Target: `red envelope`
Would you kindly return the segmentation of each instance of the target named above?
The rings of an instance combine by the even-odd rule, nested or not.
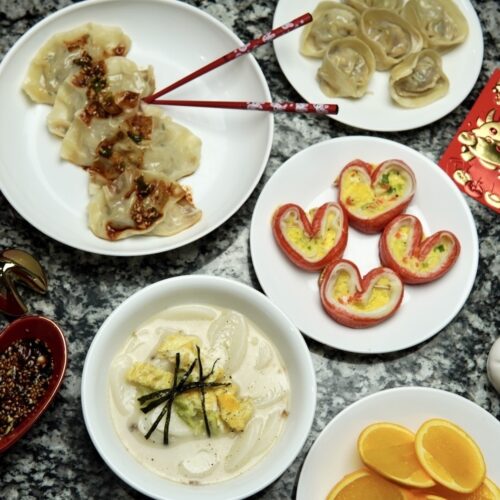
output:
[[[459,189],[494,211],[500,214],[500,69],[496,69],[486,85],[438,163],[453,180]]]

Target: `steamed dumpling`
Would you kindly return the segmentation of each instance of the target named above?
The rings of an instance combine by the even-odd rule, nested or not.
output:
[[[466,19],[462,13],[452,0],[409,0],[403,9],[402,15],[406,20],[417,28],[421,33],[423,37],[425,47],[444,50],[459,44],[463,42],[468,34],[468,25]]]
[[[179,184],[170,180],[161,174],[130,168],[108,185],[91,184],[90,189],[92,196],[88,206],[88,219],[89,227],[96,236],[109,240],[117,240],[140,234],[152,234],[164,236],[172,235],[184,230],[196,223],[201,217],[201,211],[193,205],[190,192]]]
[[[368,8],[382,8],[397,11],[401,10],[403,6],[404,0],[345,0],[347,4],[351,6],[360,12],[361,12]]]
[[[377,70],[384,70],[388,69],[402,61],[405,57],[422,49],[422,35],[400,16],[393,12],[386,9],[367,9],[361,16],[361,37],[371,49],[375,57]]]
[[[68,31],[54,35],[39,49],[31,63],[22,87],[25,92],[34,102],[41,103],[53,104],[59,87],[66,78],[79,70],[78,61],[85,52],[95,60],[101,60],[113,56],[123,56],[128,53],[131,43],[129,38],[121,29],[92,23],[88,23]]]
[[[322,91],[327,95],[333,97],[353,97],[357,98],[361,97],[365,94],[372,75],[375,70],[375,59],[369,47],[363,42],[357,38],[353,37],[348,37],[332,42],[324,56],[322,64],[318,71],[318,80]]]
[[[414,108],[426,105],[444,96],[448,92],[449,86],[449,81],[442,69],[442,64],[440,55],[435,51],[431,49],[425,49],[419,53],[411,55],[391,70],[390,77],[390,91],[392,99],[400,105],[409,108]]]
[[[300,51],[303,55],[311,57],[321,58],[325,52],[328,46],[333,40],[357,34],[359,30],[359,13],[347,5],[331,1],[325,1],[318,4],[313,13],[313,21],[305,27],[301,37]]]
[[[176,123],[160,109],[154,106],[142,106],[143,111],[125,112],[119,116],[105,119],[95,118],[88,125],[80,115],[76,116],[62,142],[61,153],[62,158],[84,167],[90,171],[95,181],[104,183],[114,180],[127,168],[138,168],[157,172],[167,176],[171,180],[177,180],[195,172],[200,164],[201,150],[201,140],[185,127]]]
[[[56,135],[63,137],[69,128],[76,112],[85,107],[104,107],[103,103],[119,112],[124,107],[134,106],[140,98],[149,95],[153,92],[155,85],[153,70],[151,66],[145,69],[139,69],[134,62],[124,57],[115,56],[100,62],[90,61],[90,71],[93,66],[103,67],[102,84],[97,90],[94,81],[88,78],[81,78],[79,73],[69,75],[60,86],[57,92],[54,105],[49,114],[47,120],[49,130]]]

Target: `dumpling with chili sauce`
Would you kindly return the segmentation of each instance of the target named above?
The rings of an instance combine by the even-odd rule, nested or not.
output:
[[[177,180],[192,174],[197,170],[200,164],[202,143],[201,139],[186,127],[175,122],[172,118],[165,114],[161,108],[154,106],[143,106],[144,113],[152,119],[151,145],[144,150],[144,169],[162,173],[172,180]]]
[[[113,181],[117,177],[127,168],[137,168],[157,172],[167,176],[171,180],[177,180],[195,172],[200,164],[201,152],[201,140],[188,129],[176,123],[159,108],[152,106],[144,106],[142,111],[125,110],[121,115],[105,119],[94,118],[89,125],[80,113],[76,116],[62,142],[61,157],[85,168],[90,172],[95,182],[105,183]]]
[[[355,37],[348,37],[332,42],[324,56],[322,64],[318,71],[317,76],[320,87],[323,93],[332,97],[351,97],[358,98],[363,96],[366,92],[371,78],[375,70],[375,59],[372,52],[366,43]]]
[[[195,224],[201,217],[201,211],[194,206],[190,192],[178,183],[171,181],[162,174],[134,169],[128,169],[108,185],[91,184],[90,189],[92,196],[88,206],[88,223],[90,228],[95,235],[106,240],[118,240],[141,234],[153,234],[166,236],[175,234]]]
[[[87,54],[97,61],[112,56],[123,56],[127,54],[131,45],[130,39],[120,28],[92,23],[87,23],[71,30],[54,35],[40,48],[31,62],[22,87],[31,100],[38,103],[53,104],[59,87],[68,76],[79,71],[78,61],[82,55]]]
[[[409,56],[402,62],[392,69],[390,75],[390,93],[393,100],[400,105],[407,108],[414,108],[424,106],[433,102],[441,98],[446,95],[449,89],[449,81],[442,69],[442,63],[440,55],[435,51],[431,49],[424,49],[423,51]]]
[[[322,58],[329,44],[334,40],[357,34],[359,31],[359,23],[360,15],[356,10],[342,3],[330,1],[325,1],[318,4],[313,13],[313,21],[304,27],[301,38],[300,51],[305,56],[317,58]]]
[[[111,118],[95,118],[89,123],[86,122],[81,114],[77,113],[62,142],[61,147],[60,154],[62,158],[80,166],[87,168],[92,172],[94,163],[111,159],[114,144],[122,139],[123,134],[128,140],[126,150],[133,148],[138,157],[141,155],[140,148],[135,142],[128,138],[126,131],[126,118],[132,118],[137,113],[124,113],[118,116]],[[112,180],[122,172],[118,169],[116,173],[110,176],[108,180]],[[138,158],[136,167],[140,168],[143,158]],[[127,162],[127,166],[134,163],[129,154]]]
[[[402,9],[405,0],[345,0],[346,4],[351,6],[360,12],[362,12],[366,9],[371,8],[382,8],[392,10],[398,12]]]
[[[374,9],[366,9],[361,15],[360,28],[360,37],[371,49],[375,57],[376,65],[376,69],[380,71],[386,70],[397,64],[410,54],[418,52],[422,49],[423,43],[421,34],[399,15],[387,9]]]
[[[95,61],[89,57],[85,58],[85,63],[77,73],[70,74],[59,87],[55,100],[54,105],[47,118],[48,129],[55,135],[63,137],[69,128],[77,111],[86,108],[89,118],[94,115],[105,117],[120,114],[124,109],[138,107],[140,99],[152,93],[155,87],[155,81],[152,66],[140,70],[134,62],[124,57],[116,56],[105,60]],[[101,77],[96,81],[95,75],[99,73]]]
[[[443,51],[453,47],[463,42],[466,38],[468,34],[468,24],[464,15],[452,0],[409,0],[403,8],[402,14],[405,19],[419,30],[423,37],[425,47],[432,48]]]

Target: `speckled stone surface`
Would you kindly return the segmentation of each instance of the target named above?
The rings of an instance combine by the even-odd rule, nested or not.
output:
[[[422,152],[435,160],[439,158],[498,62],[500,12],[497,0],[473,1],[484,31],[485,55],[479,80],[463,103],[439,122],[414,131],[391,134],[371,134],[336,123],[326,117],[276,114],[273,148],[266,171],[257,188],[240,210],[221,227],[199,241],[179,250],[157,256],[122,259],[94,255],[78,251],[51,240],[22,219],[4,198],[0,195],[0,248],[19,247],[40,256],[50,279],[50,292],[44,297],[29,295],[30,310],[56,319],[66,333],[69,345],[69,368],[61,390],[54,403],[28,435],[0,458],[0,498],[7,500],[35,498],[56,499],[95,498],[143,498],[112,473],[102,460],[89,439],[83,420],[80,402],[81,373],[87,350],[97,329],[114,308],[140,288],[159,279],[191,273],[201,273],[236,278],[259,289],[249,254],[249,226],[254,205],[265,182],[284,161],[300,150],[328,138],[355,134],[380,136],[401,142]],[[344,353],[307,339],[316,370],[318,387],[318,404],[313,427],[302,451],[290,468],[274,483],[254,498],[277,499],[293,497],[297,479],[306,454],[318,434],[339,411],[368,394],[390,387],[416,385],[445,389],[470,399],[499,418],[500,399],[488,382],[485,368],[488,350],[498,334],[498,313],[500,254],[498,216],[474,201],[467,199],[478,229],[480,249],[479,269],[471,295],[460,313],[445,329],[428,341],[411,349],[389,355],[367,356]],[[198,0],[189,2],[221,20],[243,40],[248,40],[270,29],[276,1],[272,0]],[[67,0],[0,0],[0,54],[1,58],[26,30],[49,14],[71,3]],[[271,45],[257,49],[256,57],[266,76],[274,100],[301,100],[281,73]]]

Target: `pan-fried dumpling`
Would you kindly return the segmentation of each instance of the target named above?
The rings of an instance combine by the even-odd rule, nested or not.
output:
[[[423,37],[425,47],[444,50],[459,44],[465,40],[468,34],[468,26],[466,18],[452,0],[409,0],[403,9],[402,14],[405,19],[419,30]]]
[[[392,11],[385,9],[366,9],[361,15],[360,28],[360,36],[367,44],[371,49],[375,57],[377,70],[386,70],[397,64],[410,54],[418,52],[422,49],[422,35],[400,16]]]
[[[54,35],[39,49],[31,63],[22,87],[25,92],[34,102],[53,104],[57,91],[60,85],[70,74],[78,71],[79,67],[75,62],[86,52],[94,60],[101,60],[111,56],[123,56],[128,53],[131,43],[129,37],[120,29],[116,27],[105,26],[93,23],[88,23],[72,30]]]
[[[144,157],[144,169],[162,173],[172,180],[176,180],[192,174],[196,171],[200,163],[201,151],[201,140],[187,128],[175,122],[157,106],[142,106],[146,115],[152,117],[152,134],[150,147],[145,148]]]
[[[346,4],[351,6],[360,12],[362,12],[368,8],[382,8],[392,10],[399,12],[403,6],[405,0],[345,0]]]
[[[62,142],[60,153],[62,158],[80,166],[91,166],[97,156],[105,158],[109,156],[109,148],[104,143],[105,140],[111,140],[117,137],[120,130],[125,127],[124,123],[129,114],[125,113],[116,117],[106,119],[102,118],[94,118],[89,125],[84,121],[78,113],[75,117]],[[135,112],[129,116],[134,116]]]
[[[88,206],[88,219],[89,227],[96,236],[109,240],[117,240],[140,234],[152,234],[164,236],[172,235],[186,229],[196,223],[201,217],[201,211],[194,206],[190,192],[179,184],[170,180],[158,173],[132,169],[128,169],[108,185],[91,184],[91,192],[92,196]]]
[[[318,80],[322,91],[327,95],[333,97],[362,97],[366,92],[370,80],[375,70],[375,59],[369,47],[359,39],[355,37],[348,37],[332,42],[324,56],[322,64],[318,71]]]
[[[414,108],[426,105],[444,96],[448,92],[449,86],[449,81],[442,69],[442,64],[440,55],[435,51],[431,49],[424,49],[419,53],[410,55],[402,62],[393,68],[390,74],[390,93],[395,102],[404,107],[410,108]]]
[[[129,93],[135,93],[135,100],[149,95],[153,92],[155,84],[153,70],[151,66],[146,69],[139,69],[134,62],[124,57],[115,56],[100,62],[90,61],[86,67],[80,69],[78,73],[69,75],[59,87],[53,107],[48,115],[47,122],[49,130],[56,135],[63,137],[70,126],[76,112],[87,105],[95,107],[106,105],[107,109],[118,107],[136,105],[131,101],[134,97]],[[95,74],[102,67],[104,71],[101,84],[96,87],[94,78],[87,78],[79,73]],[[94,114],[98,113],[97,109]]]
[[[318,4],[313,13],[313,22],[305,26],[301,38],[300,51],[303,55],[317,58],[321,58],[330,42],[336,39],[357,34],[359,30],[359,13],[355,10],[347,5],[331,1],[325,1]]]
[[[153,171],[164,174],[171,180],[177,180],[195,172],[199,165],[201,153],[201,140],[185,127],[176,123],[155,106],[142,106],[143,111],[125,112],[118,116],[105,119],[94,118],[89,125],[78,113],[62,141],[61,154],[62,158],[88,169],[96,182],[106,183],[113,180],[129,167]]]

